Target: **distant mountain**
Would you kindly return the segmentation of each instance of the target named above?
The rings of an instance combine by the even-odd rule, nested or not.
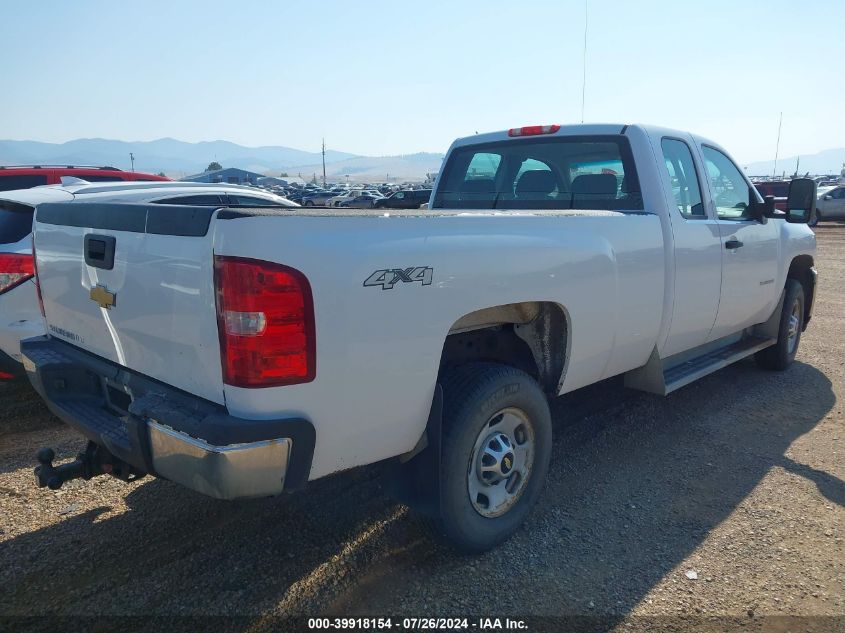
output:
[[[827,149],[814,154],[800,156],[800,163],[798,163],[798,172],[802,175],[808,172],[812,175],[839,174],[845,162],[845,148]],[[772,175],[775,166],[773,160],[750,163],[746,164],[746,173],[750,176]],[[785,172],[787,176],[792,175],[795,171],[799,157],[793,156],[778,159],[776,176],[781,176]]]
[[[276,172],[292,166],[322,162],[318,152],[309,152],[281,146],[246,147],[226,141],[217,141],[189,143],[169,138],[162,139],[144,142],[129,142],[105,139],[79,139],[60,144],[26,141],[0,140],[0,165],[21,164],[72,164],[107,165],[129,170],[131,166],[130,153],[135,155],[135,170],[155,173],[161,171],[170,174],[188,175],[203,171],[213,160],[225,166],[235,166],[261,172],[269,171]],[[353,154],[327,149],[326,156],[327,164],[357,157]]]

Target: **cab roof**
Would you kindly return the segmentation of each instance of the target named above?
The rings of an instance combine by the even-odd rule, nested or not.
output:
[[[648,136],[674,136],[684,138],[693,138],[699,143],[705,143],[721,149],[718,144],[698,135],[685,131],[645,124],[607,123],[590,123],[586,124],[576,124],[547,126],[530,126],[535,127],[559,128],[555,130],[534,135],[513,135],[513,130],[520,130],[526,128],[516,128],[480,134],[459,138],[453,143],[452,148],[471,145],[505,141],[517,141],[527,138],[545,138],[567,136],[616,135],[625,134],[631,129],[636,129],[644,133]]]

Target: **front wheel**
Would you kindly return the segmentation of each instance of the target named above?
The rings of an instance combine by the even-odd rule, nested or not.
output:
[[[441,505],[435,526],[457,549],[468,552],[481,552],[496,546],[514,533],[525,520],[541,492],[550,462],[552,433],[550,413],[546,398],[540,387],[528,374],[513,367],[488,363],[471,363],[451,371],[443,378],[444,400],[441,470]]]
[[[812,219],[808,222],[808,226],[813,227],[817,226],[820,221],[822,221],[821,213],[817,210],[816,211]]]
[[[804,309],[805,299],[802,285],[796,279],[788,279],[786,284],[778,334],[778,338],[776,344],[755,354],[755,360],[761,368],[780,371],[785,369],[793,362],[799,345],[804,322]]]

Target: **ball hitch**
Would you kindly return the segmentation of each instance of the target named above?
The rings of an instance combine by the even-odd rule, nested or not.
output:
[[[95,443],[89,442],[84,452],[78,454],[75,461],[55,467],[52,462],[55,458],[55,451],[50,448],[42,448],[37,452],[36,457],[39,464],[34,470],[38,487],[47,487],[52,490],[58,490],[67,481],[80,478],[87,480],[106,472],[100,459],[99,448]]]

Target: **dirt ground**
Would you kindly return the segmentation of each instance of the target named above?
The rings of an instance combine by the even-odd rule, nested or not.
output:
[[[845,224],[818,228],[820,285],[813,320],[802,340],[796,363],[785,373],[766,373],[747,360],[663,398],[623,390],[614,380],[554,401],[555,434],[552,470],[541,501],[525,527],[499,549],[477,557],[460,556],[431,538],[420,518],[388,498],[378,467],[316,482],[306,492],[267,500],[233,503],[210,500],[168,482],[149,478],[130,485],[105,477],[68,483],[59,493],[35,488],[32,473],[35,449],[48,445],[68,457],[83,445],[80,438],[54,420],[27,386],[5,387],[0,400],[0,615],[239,615],[237,630],[255,630],[279,615],[556,616],[601,616],[602,628],[637,629],[637,623],[664,624],[679,631],[703,621],[781,630],[845,630],[845,334]]]

